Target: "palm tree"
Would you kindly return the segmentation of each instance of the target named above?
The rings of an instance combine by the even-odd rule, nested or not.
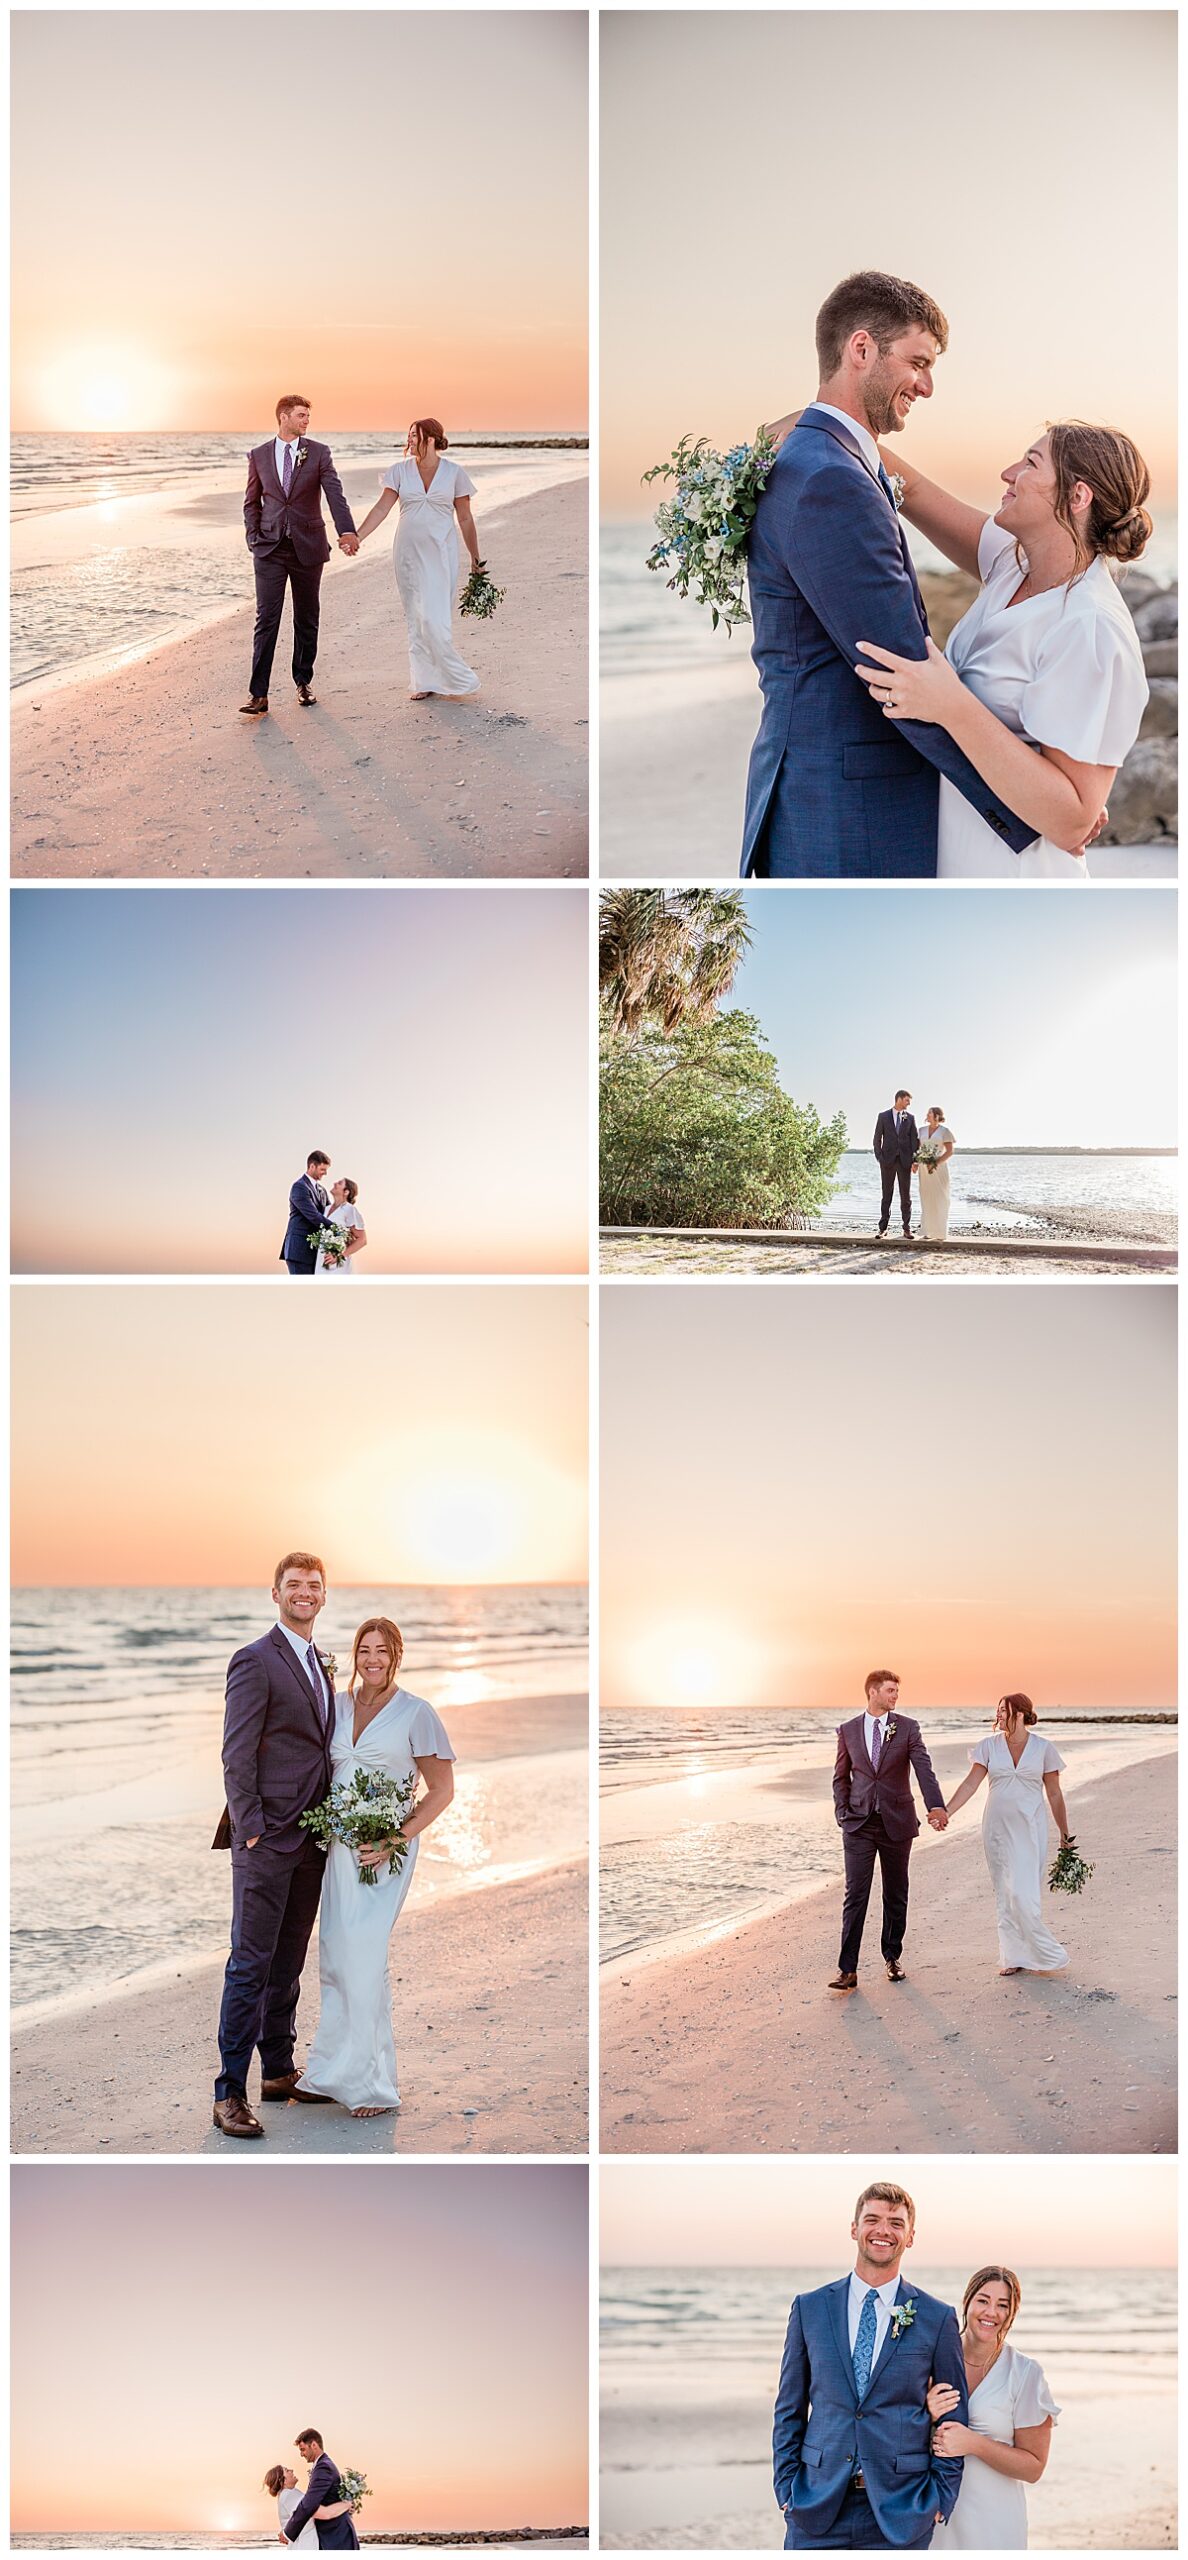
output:
[[[731,989],[751,937],[742,893],[692,888],[675,890],[622,888],[605,891],[599,905],[599,976],[601,1001],[610,1029],[631,1039],[646,1023],[655,1023],[670,1033],[682,1024],[709,1022]]]

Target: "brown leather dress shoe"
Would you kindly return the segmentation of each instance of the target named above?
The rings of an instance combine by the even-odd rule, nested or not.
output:
[[[248,700],[239,706],[240,713],[245,716],[260,716],[268,713],[269,707],[269,698],[250,696]]]
[[[888,1979],[892,1982],[900,1982],[906,1980],[906,1975],[897,1959],[886,1960],[886,1971]]]
[[[260,2102],[287,2101],[294,2093],[298,2074],[295,2070],[287,2074],[263,2078],[260,2087]]]
[[[213,2109],[213,2125],[224,2135],[234,2138],[248,2139],[263,2138],[263,2128],[244,2099],[233,2093],[229,2098],[215,2101]]]
[[[326,2104],[337,2103],[328,2094],[300,2088],[294,2088],[293,2095],[299,2103],[318,2104]]]
[[[299,704],[305,707],[311,707],[316,705],[317,698],[308,684],[302,684],[297,687],[297,697]]]
[[[856,1990],[858,1977],[856,1972],[839,1971],[837,1975],[831,1979],[828,1987],[834,1990],[845,1991]]]

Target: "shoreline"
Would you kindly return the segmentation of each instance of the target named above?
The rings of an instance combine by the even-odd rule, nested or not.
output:
[[[572,1860],[538,1877],[491,1887],[480,1895],[456,1895],[403,1916],[392,1937],[389,1956],[402,2100],[400,2112],[357,2122],[338,2106],[269,2105],[263,2109],[264,2141],[233,2143],[213,2131],[211,2109],[223,1957],[209,1959],[168,1984],[138,1989],[72,2019],[68,2038],[54,2019],[13,2026],[10,2148],[25,2156],[110,2152],[255,2157],[473,2152],[576,2152],[586,2143],[587,1869],[584,1861]],[[309,2050],[319,2007],[315,1928],[298,2013],[298,2058]]]
[[[826,1274],[831,1278],[944,1275],[948,1278],[1108,1276],[1166,1276],[1179,1268],[1176,1249],[1158,1245],[1069,1243],[1036,1238],[1006,1240],[952,1238],[942,1246],[894,1242],[885,1249],[875,1246],[872,1237],[759,1231],[748,1238],[744,1231],[603,1229],[599,1241],[600,1276],[672,1276],[683,1271],[700,1275],[781,1277]]]
[[[465,702],[409,702],[403,617],[393,587],[390,543],[357,563],[334,563],[323,585],[316,707],[297,707],[288,672],[288,607],[278,648],[271,714],[261,722],[241,719],[254,609],[250,594],[227,612],[176,633],[98,676],[84,666],[74,682],[35,684],[12,697],[12,878],[583,878],[587,875],[586,479],[573,475],[528,495],[504,498],[479,525],[508,600],[495,619],[465,632],[482,680],[480,693]]]
[[[693,1953],[638,1965],[626,1956],[603,1972],[601,2146],[605,2152],[826,2152],[865,2147],[876,2130],[884,2146],[906,2150],[1170,2151],[1176,2142],[1175,1955],[1175,1780],[1162,1757],[1067,1789],[1098,1874],[1067,1917],[1071,1967],[1059,1976],[998,1977],[993,1903],[977,1826],[916,1868],[902,1985],[888,1984],[878,1959],[876,1882],[859,1992],[842,1998],[825,1988],[836,1965],[842,1879],[739,1926]],[[1113,1915],[1127,1911],[1125,1941]]]

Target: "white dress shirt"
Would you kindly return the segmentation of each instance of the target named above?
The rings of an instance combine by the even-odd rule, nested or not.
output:
[[[876,2329],[872,2365],[872,2374],[877,2363],[890,2327],[891,2312],[901,2279],[897,2275],[876,2289],[875,2310]],[[852,2358],[856,2343],[861,2313],[869,2288],[855,2270],[850,2277],[848,2301],[848,2326],[849,2344]]]
[[[844,411],[825,401],[815,399],[810,406],[837,420],[846,428],[859,445],[862,455],[875,477],[879,476],[881,464],[877,442],[868,428]]]
[[[278,1620],[278,1630],[286,1638],[307,1678],[311,1675],[307,1650],[313,1638],[305,1638]],[[324,1717],[328,1712],[331,1701],[326,1676],[319,1660],[318,1665],[318,1678],[321,1689],[321,1703]],[[316,1657],[317,1648],[315,1643],[314,1648]]]
[[[279,436],[274,439],[275,447],[276,466],[283,492],[284,484],[284,459],[286,451],[290,452],[292,457],[292,469],[295,474],[297,463],[297,457],[302,441],[300,437],[286,441]]]
[[[889,1717],[885,1714],[876,1719],[869,1711],[865,1711],[863,1719],[865,1745],[873,1766],[874,1760],[874,1729],[877,1722],[882,1726],[881,1748],[885,1748],[886,1740],[886,1727]]]

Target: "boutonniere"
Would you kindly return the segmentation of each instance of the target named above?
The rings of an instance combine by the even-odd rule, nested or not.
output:
[[[894,2340],[898,2341],[904,2331],[914,2324],[916,2313],[916,2307],[914,2299],[909,2299],[893,2307],[890,2314],[891,2333]]]
[[[901,474],[889,474],[890,483],[894,504],[897,511],[902,511],[906,492],[906,482]]]
[[[885,1740],[888,1741],[893,1738],[897,1728],[895,1720],[891,1719],[887,1723],[885,1730]]]
[[[300,442],[296,451],[294,469],[299,468],[307,457],[307,448]],[[901,480],[897,485],[901,490],[903,485]]]
[[[318,1648],[318,1658],[329,1679],[333,1682],[337,1672],[337,1660],[335,1654],[331,1651],[323,1651]]]

